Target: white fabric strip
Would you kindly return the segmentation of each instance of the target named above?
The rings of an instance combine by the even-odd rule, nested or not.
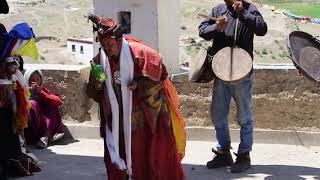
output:
[[[106,127],[106,142],[110,156],[112,163],[116,164],[120,170],[126,170],[126,166],[124,160],[120,158],[119,151],[119,107],[115,93],[112,84],[112,78],[110,66],[109,61],[103,49],[101,49],[100,54],[100,62],[104,69],[104,71],[108,77],[105,82],[106,86],[105,90],[107,94],[108,94],[112,112],[112,133],[110,129],[107,124]]]
[[[28,43],[30,40],[26,40],[18,39],[12,50],[10,55],[14,55],[14,53]]]
[[[122,97],[123,111],[123,116],[125,148],[127,165],[125,165],[124,160],[121,159],[119,155],[119,106],[112,84],[112,75],[108,58],[103,50],[101,50],[100,55],[100,60],[106,74],[108,78],[105,82],[106,84],[106,93],[108,93],[112,112],[112,133],[107,125],[106,130],[106,141],[112,163],[115,163],[122,170],[126,169],[130,179],[132,179],[132,168],[131,145],[131,126],[132,104],[132,93],[127,87],[129,83],[133,80],[134,72],[134,66],[129,44],[124,38],[122,41],[122,47],[120,57],[120,77]]]
[[[127,86],[133,80],[134,72],[134,66],[132,57],[129,45],[127,41],[123,38],[122,43],[122,47],[120,57],[120,67],[121,89],[122,93],[123,111],[123,117],[125,145],[126,154],[127,168],[127,172],[129,176],[130,180],[132,176],[132,171],[131,142],[131,126],[132,104],[132,91],[129,90]]]
[[[11,85],[13,82],[7,79],[0,79],[0,85]]]

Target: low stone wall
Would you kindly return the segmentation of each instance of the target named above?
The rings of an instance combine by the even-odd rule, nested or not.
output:
[[[43,71],[44,79],[44,85],[50,89],[54,93],[61,96],[64,100],[64,104],[61,108],[61,111],[64,117],[64,119],[68,121],[73,120],[80,122],[89,121],[91,118],[88,112],[94,102],[88,99],[85,93],[86,86],[86,82],[88,79],[90,71],[90,66],[74,65],[66,65],[44,64],[26,64],[25,69],[35,67]]]
[[[253,111],[256,128],[271,129],[306,130],[319,131],[320,127],[320,113],[319,109],[320,99],[320,85],[303,77],[298,76],[294,68],[290,68],[286,70],[278,69],[255,69],[256,78],[253,87]],[[66,121],[73,120],[77,122],[84,122],[92,125],[99,125],[97,105],[87,98],[85,94],[85,83],[88,78],[90,70],[88,66],[69,66],[47,65],[37,65],[43,72],[46,77],[46,83],[52,91],[56,92],[65,97],[64,99],[65,103],[62,108],[62,112]],[[188,82],[186,77],[182,77],[175,84],[179,93],[181,102],[181,110],[186,120],[187,126],[211,126],[212,124],[209,115],[209,107],[211,102],[212,90],[212,83],[203,84],[199,84]],[[238,127],[236,121],[236,109],[233,102],[230,114],[230,122],[232,127]]]
[[[253,86],[253,113],[255,125],[256,128],[271,129],[276,129],[281,130],[285,129],[290,130],[296,130],[319,131],[320,127],[320,113],[319,109],[320,99],[320,85],[303,77],[298,76],[295,69],[284,70],[278,69],[259,69],[255,71],[255,80]],[[175,83],[181,98],[181,109],[186,120],[187,126],[212,126],[209,110],[211,101],[213,83],[203,84],[199,84],[188,82],[186,76],[184,80]],[[231,102],[230,123],[232,127],[237,128],[236,113],[235,103]]]

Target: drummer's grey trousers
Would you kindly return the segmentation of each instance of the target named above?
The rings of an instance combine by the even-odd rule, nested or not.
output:
[[[231,98],[233,98],[236,104],[237,110],[237,120],[241,128],[240,133],[240,144],[238,149],[238,153],[248,152],[252,150],[253,138],[253,128],[252,105],[252,87],[253,75],[249,75],[251,76],[236,84],[227,83],[217,78],[215,79],[214,83],[212,100],[211,107],[211,117],[213,122],[215,126],[216,133],[216,137],[218,142],[217,147],[218,150],[227,149],[231,149],[231,141],[230,137],[228,121],[228,117],[230,106]]]

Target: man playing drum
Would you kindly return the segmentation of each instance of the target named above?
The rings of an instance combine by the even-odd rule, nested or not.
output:
[[[231,166],[231,173],[237,173],[245,171],[250,168],[251,162],[249,153],[252,149],[253,139],[253,121],[251,108],[252,100],[252,88],[253,72],[252,71],[243,79],[236,83],[230,83],[222,80],[216,77],[213,88],[213,92],[211,107],[211,115],[213,123],[215,124],[216,136],[218,143],[217,150],[213,149],[215,156],[212,160],[207,163],[207,168],[211,169],[220,167]],[[208,16],[218,18],[215,21],[208,18],[203,21],[199,27],[199,35],[206,40],[213,40],[212,50],[214,54],[223,48],[230,46],[237,46],[243,49],[253,57],[253,44],[254,34],[258,36],[264,36],[267,32],[267,25],[256,7],[252,4],[243,0],[225,0],[225,2],[214,7]],[[231,144],[228,122],[228,117],[231,99],[232,97],[235,101],[237,109],[237,119],[240,126],[241,127],[240,136],[241,141],[238,150],[236,161],[234,163],[230,152]],[[237,62],[237,57],[233,60]],[[235,38],[235,33],[238,36]],[[237,26],[237,32],[235,30]]]

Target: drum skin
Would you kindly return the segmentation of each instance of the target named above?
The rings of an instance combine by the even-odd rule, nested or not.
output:
[[[217,52],[212,61],[212,69],[215,75],[222,80],[226,82],[232,83],[236,83],[241,82],[241,80],[245,78],[251,71],[253,66],[252,58],[248,52],[241,48],[235,47],[226,47]]]

